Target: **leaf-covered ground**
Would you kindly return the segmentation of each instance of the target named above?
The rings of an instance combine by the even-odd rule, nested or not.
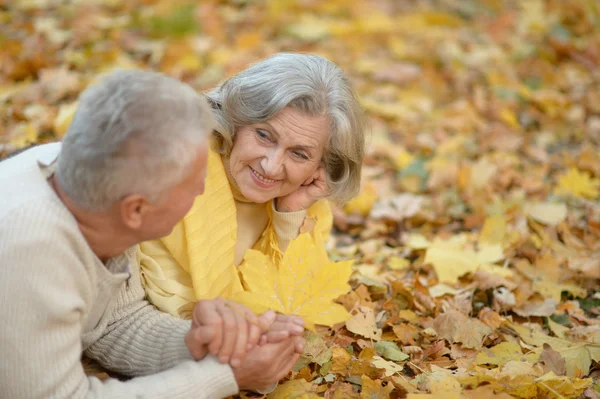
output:
[[[278,51],[318,52],[336,62],[351,75],[372,123],[361,196],[336,213],[336,232],[328,249],[333,258],[356,258],[350,293],[339,300],[355,316],[343,325],[308,336],[308,349],[291,378],[269,396],[275,398],[418,398],[599,397],[600,313],[600,4],[595,0],[427,0],[280,0],[274,1],[76,0],[13,0],[0,6],[0,158],[30,144],[58,140],[68,127],[78,93],[100,73],[115,67],[155,68],[181,79],[202,91],[250,63]]]

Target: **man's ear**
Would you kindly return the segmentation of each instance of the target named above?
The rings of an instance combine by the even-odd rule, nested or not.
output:
[[[125,197],[120,203],[120,212],[122,221],[124,225],[133,230],[139,230],[143,223],[143,218],[149,209],[150,205],[144,196],[136,194]]]

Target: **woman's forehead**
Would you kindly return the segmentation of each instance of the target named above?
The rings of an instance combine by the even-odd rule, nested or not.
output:
[[[319,147],[324,146],[328,135],[329,125],[328,120],[325,115],[311,116],[301,111],[288,107],[286,107],[272,118],[263,123],[272,130],[272,133],[280,139],[292,142],[296,145]]]

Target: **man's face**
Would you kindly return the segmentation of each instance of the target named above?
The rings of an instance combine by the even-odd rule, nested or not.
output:
[[[149,204],[144,216],[142,226],[140,230],[142,236],[142,240],[148,240],[155,239],[169,235],[175,226],[187,213],[191,208],[196,197],[200,195],[204,192],[204,185],[207,169],[208,150],[207,143],[198,148],[197,156],[188,174],[182,181],[171,188],[154,204]]]

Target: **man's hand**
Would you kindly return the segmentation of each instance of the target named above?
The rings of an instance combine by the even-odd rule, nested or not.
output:
[[[303,352],[305,344],[302,337],[295,336],[276,343],[268,343],[262,346],[257,346],[250,350],[240,367],[232,368],[238,385],[241,390],[263,390],[267,389],[287,375],[297,361],[299,357],[298,349]]]
[[[214,300],[204,300],[197,303],[193,311],[192,324],[190,331],[186,334],[185,341],[193,357],[198,360],[209,354],[218,357],[221,363],[229,363],[234,367],[241,365],[247,351],[258,345],[263,332],[267,332],[276,319],[276,313],[269,311],[258,317],[254,313],[244,306],[218,298]]]
[[[259,345],[263,345],[267,343],[275,343],[283,341],[292,336],[301,336],[304,331],[304,322],[301,317],[277,314],[275,320],[271,325],[268,331],[264,333],[260,338]]]

